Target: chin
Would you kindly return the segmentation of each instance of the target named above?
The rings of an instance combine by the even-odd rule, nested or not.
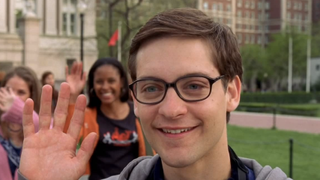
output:
[[[175,157],[167,158],[162,158],[162,160],[167,166],[175,168],[184,168],[189,166],[193,164],[195,162],[189,157],[184,157],[179,155],[175,155]]]
[[[171,167],[178,168],[183,168],[188,166],[194,163],[195,162],[194,158],[195,160],[194,156],[191,155],[190,152],[178,152],[173,150],[169,150],[164,153],[160,154],[160,156],[163,162],[167,165]]]

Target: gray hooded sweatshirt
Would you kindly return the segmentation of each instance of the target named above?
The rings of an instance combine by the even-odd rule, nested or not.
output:
[[[123,170],[119,175],[114,176],[104,179],[105,180],[145,180],[149,175],[152,169],[155,165],[159,158],[159,155],[156,155],[152,157],[150,156],[140,157],[130,162]],[[291,180],[291,179],[287,177],[285,173],[279,168],[277,168],[273,169],[269,166],[262,167],[256,160],[244,158],[240,158],[244,165],[253,170],[256,178],[256,180]]]
[[[130,162],[123,170],[119,175],[114,176],[104,179],[105,180],[146,180],[150,174],[153,168],[159,159],[159,155],[154,155],[156,156],[146,156],[140,157]],[[244,158],[240,158],[240,160],[244,165],[253,170],[256,178],[256,180],[293,180],[287,177],[285,173],[279,168],[277,168],[273,169],[269,166],[262,167],[256,160]],[[28,180],[22,176],[24,175],[22,175],[19,171],[18,175],[19,173],[18,179],[21,180]]]

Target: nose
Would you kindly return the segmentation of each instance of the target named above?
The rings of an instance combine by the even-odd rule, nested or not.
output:
[[[178,119],[187,113],[187,111],[186,102],[181,99],[175,91],[174,88],[169,88],[167,91],[166,95],[163,100],[164,101],[160,102],[159,114],[163,115],[164,116],[169,119]]]
[[[107,82],[104,82],[102,86],[103,89],[108,89],[110,86],[111,85]]]

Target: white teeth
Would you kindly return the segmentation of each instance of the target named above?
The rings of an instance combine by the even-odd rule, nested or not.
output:
[[[104,93],[103,96],[107,96],[111,95],[111,93]]]
[[[186,128],[188,129],[182,129],[172,130],[166,129],[162,129],[163,132],[173,134],[177,134],[189,131],[191,128]]]

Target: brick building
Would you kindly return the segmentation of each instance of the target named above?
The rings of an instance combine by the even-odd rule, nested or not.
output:
[[[320,23],[320,0],[313,0],[312,9],[312,17],[313,23]]]
[[[281,32],[287,30],[294,29],[301,32],[310,33],[310,27],[312,20],[312,0],[199,0],[198,8],[210,15],[213,16],[216,21],[223,23],[231,27],[233,31],[237,36],[240,45],[249,44],[259,44],[263,47],[269,42],[270,34]]]

